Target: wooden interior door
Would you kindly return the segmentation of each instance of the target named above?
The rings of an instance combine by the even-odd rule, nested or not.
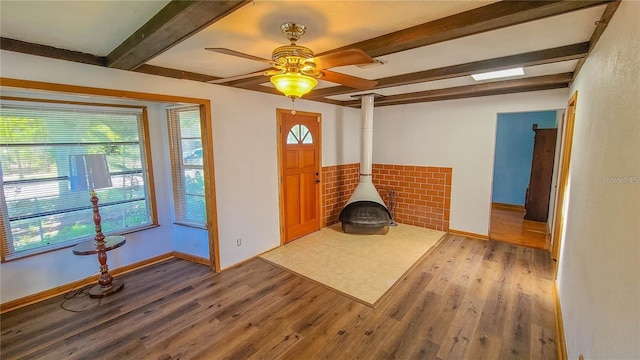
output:
[[[278,110],[279,128],[281,192],[281,214],[283,233],[283,242],[286,243],[320,229],[320,224],[320,114],[301,112],[292,115],[289,110]]]

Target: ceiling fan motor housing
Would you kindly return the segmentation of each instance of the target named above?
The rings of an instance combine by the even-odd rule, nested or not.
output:
[[[302,72],[308,75],[314,74],[316,65],[311,61],[305,61],[314,57],[313,51],[307,47],[295,45],[288,45],[286,46],[282,46],[275,49],[272,54],[272,60],[281,65],[284,71],[291,72]]]

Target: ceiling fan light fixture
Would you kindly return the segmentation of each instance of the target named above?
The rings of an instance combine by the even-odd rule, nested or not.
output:
[[[259,75],[270,76],[270,80],[277,90],[294,100],[304,95],[317,86],[319,78],[323,78],[328,81],[359,90],[369,90],[376,86],[377,81],[362,78],[345,74],[330,72],[329,68],[370,63],[383,64],[384,60],[374,60],[365,52],[359,49],[345,49],[318,56],[315,56],[312,50],[304,46],[296,45],[296,41],[304,34],[306,27],[300,23],[282,23],[281,30],[290,41],[290,45],[280,46],[273,50],[271,59],[266,59],[225,48],[205,48],[206,50],[270,64],[271,68],[263,71],[207,81],[211,83],[226,84],[232,86],[231,81],[255,77]]]
[[[299,98],[311,91],[319,82],[313,77],[297,73],[288,72],[283,74],[275,75],[270,78],[271,83],[281,92],[286,96],[292,98],[292,99]]]

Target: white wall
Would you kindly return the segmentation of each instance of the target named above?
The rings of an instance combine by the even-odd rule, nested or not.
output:
[[[356,163],[360,163],[360,139],[361,131],[360,110],[351,108],[341,107],[335,107],[333,117],[327,121],[323,118],[322,137],[323,137],[322,146],[322,162],[323,166],[327,166]]]
[[[373,162],[378,163],[449,167],[453,167],[451,203],[450,228],[481,235],[488,235],[491,201],[492,182],[497,118],[498,113],[548,110],[565,107],[568,96],[567,89],[554,90],[446,101],[399,106],[377,107],[374,111],[374,143]]]
[[[222,104],[216,95],[213,105],[214,142],[221,264],[224,268],[280,245],[279,230],[279,213],[276,120],[276,108],[291,108],[291,101],[283,96],[257,94],[253,92],[232,89],[233,95],[225,100],[234,104]],[[358,125],[357,111],[313,102],[296,100],[296,109],[321,113],[323,125],[323,165],[341,163],[344,159],[351,160],[350,149],[355,147],[356,159],[358,145],[352,143],[351,139],[337,135],[343,130],[357,133]],[[242,239],[242,247],[237,247],[237,239]]]
[[[569,175],[569,203],[566,215],[566,230],[560,257],[558,284],[569,359],[577,359],[580,353],[587,359],[640,359],[640,35],[640,2],[623,0],[613,18],[573,84],[572,90],[578,92],[572,156]]]
[[[279,230],[276,129],[276,108],[291,108],[291,101],[283,96],[263,94],[196,82],[166,78],[49,59],[0,50],[0,73],[1,77],[169,95],[211,99],[212,113],[221,268],[225,268],[279,245]],[[175,250],[205,257],[209,254],[207,245],[200,240],[202,234],[189,233],[185,230],[171,230],[169,164],[165,162],[168,143],[162,105],[150,108],[151,135],[154,172],[161,227],[155,229],[129,234],[125,246],[108,253],[109,268],[116,268]],[[73,256],[69,249],[59,251],[1,264],[0,302],[5,302],[85,278],[97,271],[97,259],[90,256],[83,257]],[[347,134],[358,133],[358,111],[324,104],[300,100],[295,103],[298,110],[322,113],[324,137],[327,142],[323,155],[323,164],[332,164],[357,161],[357,143],[353,143],[349,136],[338,135],[343,131]],[[189,239],[180,247],[172,243],[173,231],[178,231],[175,238],[185,235]],[[235,245],[238,238],[242,238],[242,246]]]

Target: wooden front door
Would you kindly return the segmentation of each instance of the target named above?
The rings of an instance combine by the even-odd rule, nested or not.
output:
[[[320,222],[320,114],[298,112],[293,116],[289,110],[278,109],[279,145],[281,192],[281,215],[283,244],[320,229]]]

